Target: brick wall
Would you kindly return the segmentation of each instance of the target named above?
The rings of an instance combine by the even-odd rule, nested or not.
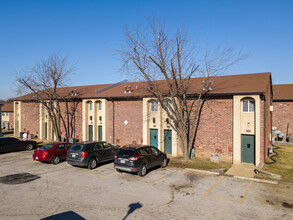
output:
[[[205,103],[201,115],[197,135],[195,143],[196,151],[196,156],[210,156],[211,153],[220,153],[225,155],[226,159],[232,161],[232,153],[228,150],[231,150],[233,146],[233,99],[223,99],[221,100],[210,100]]]
[[[23,131],[25,131],[35,135],[39,136],[39,131],[40,133],[39,126],[40,121],[39,119],[40,115],[39,108],[39,104],[37,103],[23,103],[22,108],[22,115]]]
[[[73,132],[73,135],[71,135],[82,141],[82,102],[81,101],[77,102],[76,103],[77,105],[75,113],[75,120],[72,121],[73,125],[74,123],[75,131],[75,136]],[[60,106],[61,112],[64,118],[66,118],[66,104],[62,102],[60,102]],[[66,136],[66,132],[65,131],[63,122],[61,120],[61,132],[62,132],[61,136],[64,137]],[[68,103],[68,108],[70,112],[72,112],[73,104],[74,103]]]
[[[123,101],[113,101],[115,102],[108,101],[108,141],[112,143],[118,144],[121,146],[132,143],[141,143],[143,135],[143,104],[142,100],[132,101],[134,100],[127,100]],[[113,104],[114,106],[114,134],[113,131]],[[128,123],[126,126],[124,123],[126,120]]]
[[[289,136],[292,136],[293,134],[293,102],[280,102],[277,101],[273,102],[273,126],[276,127],[282,132],[286,134],[287,130],[287,125],[289,122],[289,127],[288,132]]]

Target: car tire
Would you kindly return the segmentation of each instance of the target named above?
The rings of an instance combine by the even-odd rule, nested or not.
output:
[[[88,165],[87,168],[90,169],[95,169],[97,166],[97,160],[95,158],[91,158],[89,162],[88,161]]]
[[[164,159],[161,165],[161,168],[165,168],[166,167],[168,162],[167,158],[164,158]]]
[[[26,150],[29,151],[33,150],[33,145],[31,144],[27,144],[26,146]]]
[[[147,173],[147,168],[145,164],[144,163],[141,167],[139,172],[138,173],[139,176],[145,176]]]
[[[60,161],[60,157],[58,156],[54,156],[51,161],[51,163],[55,165],[59,163]]]

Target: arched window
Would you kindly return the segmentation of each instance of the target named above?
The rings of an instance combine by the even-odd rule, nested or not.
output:
[[[102,102],[98,102],[98,110],[102,110]]]
[[[153,112],[157,112],[158,110],[158,102],[156,101],[151,101],[151,111]]]
[[[88,103],[89,107],[89,110],[93,110],[93,103],[91,102]]]
[[[255,101],[251,99],[246,99],[242,100],[242,112],[247,112],[251,113],[255,112]]]

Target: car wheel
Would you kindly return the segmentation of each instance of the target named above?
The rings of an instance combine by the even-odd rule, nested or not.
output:
[[[26,144],[26,150],[29,151],[33,149],[33,145],[32,144],[28,144],[27,146]]]
[[[90,160],[88,164],[88,169],[93,169],[97,167],[97,160],[94,158],[90,159]]]
[[[166,167],[168,162],[166,157],[165,159],[164,157],[163,163],[162,161],[161,167],[164,168]]]
[[[59,163],[60,161],[60,157],[58,156],[54,156],[51,161],[51,163],[55,165]]]
[[[139,176],[145,176],[147,172],[147,168],[146,165],[142,165],[140,171],[138,173]]]

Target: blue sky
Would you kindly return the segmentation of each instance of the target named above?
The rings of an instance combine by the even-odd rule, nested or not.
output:
[[[126,0],[122,1],[102,0],[91,1],[87,0],[41,0],[37,1],[27,0],[0,0],[0,72],[1,76],[0,99],[5,99],[17,96],[15,92],[15,72],[28,65],[32,65],[38,61],[47,57],[55,51],[64,56],[68,56],[70,62],[76,64],[77,70],[71,78],[71,85],[87,85],[109,83],[114,83],[127,78],[119,69],[121,65],[120,61],[115,53],[115,49],[119,49],[124,38],[124,29],[126,25],[131,27],[144,22],[146,17],[150,17],[154,15],[159,18],[164,19],[168,28],[173,29],[183,24],[189,33],[189,37],[200,44],[208,42],[211,46],[226,45],[239,48],[250,54],[247,59],[235,65],[228,70],[227,74],[240,74],[262,72],[272,72],[273,84],[293,83],[293,75],[290,68],[293,63],[293,0],[287,0],[201,0],[186,1],[182,0]]]

